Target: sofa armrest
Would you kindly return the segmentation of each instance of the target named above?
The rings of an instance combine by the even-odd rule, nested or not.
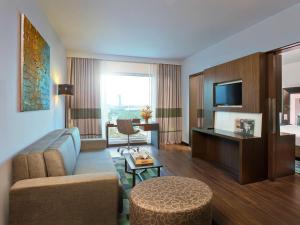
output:
[[[104,139],[82,139],[81,142],[81,151],[87,151],[102,150],[106,148],[107,147],[106,142],[106,140]]]
[[[32,225],[34,224],[43,225],[117,225],[118,212],[118,194],[119,190],[118,179],[116,175],[109,173],[104,174],[91,174],[43,178],[29,179],[16,182],[11,188],[10,193],[10,225]]]

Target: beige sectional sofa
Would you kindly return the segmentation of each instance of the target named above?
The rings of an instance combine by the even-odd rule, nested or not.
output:
[[[13,184],[10,191],[10,225],[116,225],[120,200],[120,191],[118,175],[115,168],[109,152],[105,148],[105,141],[89,140],[81,142],[78,128],[55,130],[39,140],[14,157],[13,162]]]

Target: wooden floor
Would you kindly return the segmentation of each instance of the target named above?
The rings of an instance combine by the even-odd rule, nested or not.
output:
[[[191,157],[190,148],[186,146],[172,145],[167,146],[161,146],[161,150],[157,151],[154,147],[147,146],[146,148],[159,158],[164,166],[164,175],[169,175],[184,176],[198,179],[205,182],[210,186],[214,193],[213,202],[213,217],[215,222],[219,225],[233,225],[237,224],[244,225],[296,225],[300,225],[300,175],[297,175],[281,178],[273,182],[267,180],[256,183],[244,185],[239,184],[223,171],[204,161],[197,159]]]

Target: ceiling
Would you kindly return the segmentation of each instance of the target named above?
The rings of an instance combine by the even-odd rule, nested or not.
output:
[[[300,0],[181,0],[38,0],[43,11],[48,17],[50,22],[62,40],[68,50],[81,51],[96,54],[106,54],[167,59],[183,59],[220,41],[281,11],[299,2]]]

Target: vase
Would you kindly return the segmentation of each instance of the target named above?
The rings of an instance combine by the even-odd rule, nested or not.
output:
[[[145,123],[148,123],[149,119],[150,118],[145,118]]]

